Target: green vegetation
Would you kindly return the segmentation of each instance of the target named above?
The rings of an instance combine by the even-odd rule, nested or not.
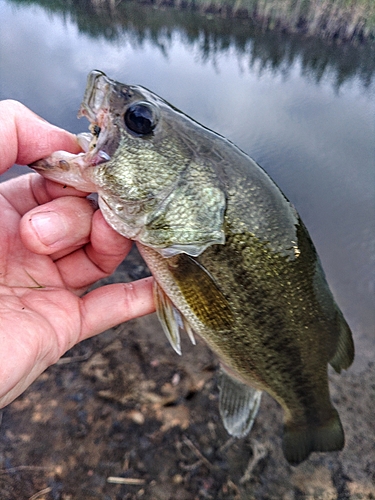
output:
[[[330,40],[364,42],[375,42],[375,0],[369,0],[137,0],[133,1],[121,0],[12,0],[16,3],[37,3],[52,11],[68,10],[82,14],[86,12],[104,10],[110,13],[112,19],[127,8],[127,4],[132,3],[151,5],[156,9],[161,8],[168,10],[172,8],[183,11],[197,12],[209,17],[231,18],[245,20],[250,24],[259,29],[301,34],[307,37],[317,37]]]
[[[370,0],[138,0],[142,3],[152,4],[156,6],[171,6],[184,9],[193,9],[205,14],[216,14],[226,17],[245,18],[264,29],[277,29],[286,32],[297,32],[309,36],[319,36],[324,38],[344,40],[356,40],[375,39],[375,0]],[[92,4],[98,7],[105,4],[115,7],[126,0],[115,1],[113,0],[91,0]]]
[[[153,0],[142,0],[159,5],[167,4],[187,8],[194,8],[201,12],[251,19],[254,23],[265,29],[278,29],[283,31],[303,33],[308,36],[318,36],[331,39],[348,40],[356,39],[361,40],[375,38],[375,0],[369,0]],[[96,0],[97,3],[103,1],[107,0]]]

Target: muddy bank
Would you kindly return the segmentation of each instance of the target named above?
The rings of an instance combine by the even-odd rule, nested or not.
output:
[[[187,338],[182,338],[182,356],[178,356],[171,348],[155,316],[151,315],[127,323],[77,345],[62,358],[58,364],[50,368],[18,399],[2,411],[0,451],[0,500],[303,500],[375,500],[375,438],[373,422],[373,409],[375,405],[374,363],[367,364],[360,373],[330,374],[332,399],[340,414],[346,434],[346,448],[340,453],[313,453],[309,459],[297,467],[291,467],[284,459],[281,448],[282,424],[282,409],[265,394],[252,433],[244,439],[231,439],[224,429],[219,415],[216,367],[217,359],[201,341],[194,347]],[[135,251],[126,263],[121,266],[113,277],[105,281],[126,281],[144,276],[148,271]]]
[[[374,365],[366,366],[361,374],[346,373],[330,379],[334,403],[340,412],[346,434],[347,446],[341,453],[312,454],[311,458],[296,468],[285,463],[281,449],[282,411],[270,397],[265,396],[252,433],[245,439],[231,439],[224,430],[218,413],[218,395],[215,370],[216,360],[204,345],[183,344],[184,355],[180,358],[168,346],[154,316],[150,316],[103,334],[78,346],[56,365],[47,370],[24,395],[3,411],[2,436],[0,447],[0,496],[2,500],[240,500],[375,500],[375,444],[372,409],[375,401]]]

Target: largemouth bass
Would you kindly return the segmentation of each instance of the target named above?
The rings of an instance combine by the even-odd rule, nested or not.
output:
[[[220,410],[226,430],[234,436],[245,436],[250,430],[259,406],[262,391],[269,393],[284,409],[283,453],[290,463],[299,464],[313,451],[341,450],[344,445],[344,432],[337,412],[330,400],[327,370],[328,363],[338,372],[349,367],[353,360],[354,350],[351,332],[330,291],[313,243],[297,212],[275,184],[260,166],[229,141],[199,124],[145,88],[114,82],[99,70],[89,73],[87,86],[79,115],[89,118],[91,134],[83,134],[80,138],[84,153],[74,155],[60,151],[33,164],[33,168],[48,178],[86,191],[98,193],[100,207],[108,223],[121,234],[136,241],[139,249],[155,279],[155,300],[158,316],[174,349],[180,354],[180,331],[186,331],[194,343],[194,332],[202,337],[221,360],[220,393]]]

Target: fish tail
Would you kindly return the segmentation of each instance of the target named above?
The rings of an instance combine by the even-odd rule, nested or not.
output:
[[[339,336],[336,348],[335,354],[329,362],[336,372],[340,373],[342,369],[346,369],[352,364],[354,357],[354,345],[351,331],[348,325],[340,311],[337,312],[338,316],[337,321],[339,329]]]
[[[293,422],[285,425],[283,443],[283,450],[286,460],[292,465],[297,465],[307,458],[311,452],[315,451],[319,452],[338,451],[344,447],[345,441],[344,433],[340,419],[336,410],[332,407],[332,412],[330,418],[321,425],[313,425],[302,427],[293,425]]]

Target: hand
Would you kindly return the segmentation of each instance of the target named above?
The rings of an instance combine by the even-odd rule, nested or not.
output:
[[[153,312],[152,279],[148,278],[131,283],[103,286],[80,297],[89,285],[112,273],[131,249],[131,242],[114,232],[82,192],[47,181],[37,174],[28,174],[0,184],[0,236],[0,408],[9,403],[25,390],[48,366],[54,363],[73,345],[124,321]],[[74,153],[80,152],[75,136],[46,122],[16,101],[1,101],[0,107],[0,174],[15,164],[27,164],[47,156],[56,150],[65,150]]]

